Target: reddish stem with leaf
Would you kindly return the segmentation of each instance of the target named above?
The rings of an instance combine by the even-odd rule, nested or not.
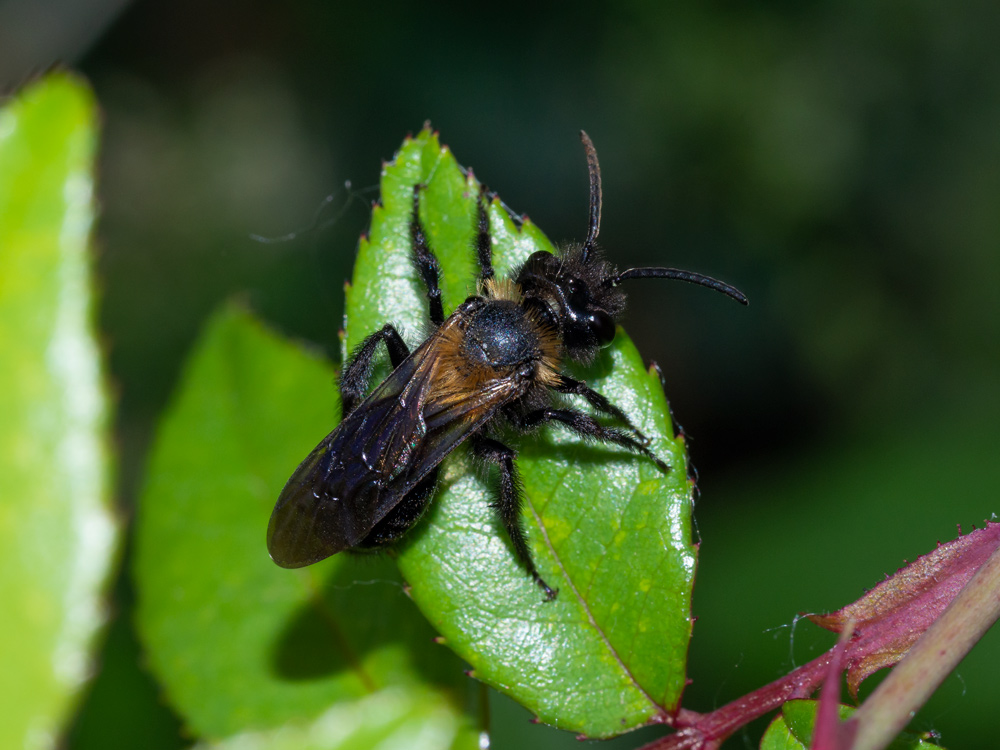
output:
[[[847,641],[782,678],[705,715],[682,708],[674,718],[675,733],[645,746],[642,750],[714,750],[738,728],[791,700],[809,698],[826,680],[837,679],[846,667],[848,686],[854,697],[862,680],[879,670],[894,665],[910,652],[910,658],[879,689],[851,720],[848,733],[824,729],[831,747],[863,747],[867,750],[884,747],[905,725],[912,714],[1000,615],[1000,523],[989,524],[942,546],[902,568],[856,602],[830,615],[808,617],[817,624],[844,635],[850,633]]]

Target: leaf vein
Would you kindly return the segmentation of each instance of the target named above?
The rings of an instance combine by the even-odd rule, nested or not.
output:
[[[621,669],[623,673],[636,689],[649,703],[660,711],[665,711],[664,707],[660,706],[638,681],[621,657],[602,628],[597,621],[587,601],[581,594],[551,541],[546,528],[537,510],[534,501],[526,495],[526,503],[542,535],[543,541],[555,560],[557,565],[581,606],[589,622]]]

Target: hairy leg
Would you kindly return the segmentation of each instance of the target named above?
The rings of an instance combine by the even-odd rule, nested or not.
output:
[[[413,202],[410,223],[411,248],[413,255],[413,261],[425,284],[429,303],[429,310],[431,322],[435,325],[441,325],[444,319],[442,299],[439,283],[440,273],[440,265],[430,248],[422,225],[419,218],[420,191],[424,186],[418,184],[413,187]]]
[[[521,521],[521,511],[523,491],[514,460],[516,455],[512,449],[493,439],[477,436],[472,438],[472,445],[475,456],[485,462],[499,467],[500,483],[498,495],[493,505],[510,539],[516,556],[545,593],[546,600],[550,601],[556,597],[558,590],[553,589],[541,578],[530,555]]]
[[[341,372],[339,383],[343,416],[349,414],[366,395],[371,378],[374,355],[380,342],[384,342],[388,351],[392,367],[396,368],[409,354],[409,349],[393,325],[387,323],[383,328],[365,338],[352,354]]]
[[[605,427],[588,415],[576,410],[566,409],[543,408],[521,415],[511,415],[511,418],[517,426],[523,429],[531,429],[547,422],[559,422],[580,436],[602,442],[612,443],[648,457],[664,472],[669,472],[669,466],[649,450],[645,442],[641,441],[632,435],[619,429]]]
[[[492,240],[488,212],[488,202],[484,203],[486,196],[485,186],[481,186],[477,200],[477,216],[476,251],[481,271],[480,280],[485,281],[494,278],[494,271],[492,263]]]

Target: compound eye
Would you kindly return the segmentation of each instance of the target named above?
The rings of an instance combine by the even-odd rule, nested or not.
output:
[[[611,344],[615,337],[616,330],[614,322],[611,316],[603,310],[595,310],[588,317],[588,326],[591,332],[594,336],[599,346],[603,348]]]

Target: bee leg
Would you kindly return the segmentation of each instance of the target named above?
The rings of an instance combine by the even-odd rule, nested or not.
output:
[[[494,271],[492,263],[492,242],[487,205],[483,205],[486,192],[485,185],[481,185],[477,202],[477,219],[476,250],[481,271],[480,280],[485,281],[494,277]]]
[[[388,351],[393,368],[398,367],[409,355],[409,349],[393,325],[387,323],[383,328],[365,338],[353,352],[342,370],[339,382],[342,410],[344,416],[350,413],[365,396],[371,379],[373,360],[378,344],[384,342]]]
[[[576,410],[544,408],[514,418],[515,424],[523,429],[529,430],[543,423],[555,421],[563,424],[582,437],[615,444],[646,456],[650,459],[664,472],[669,472],[670,467],[654,454],[647,446],[631,435],[618,429],[605,427],[590,416]]]
[[[535,567],[528,548],[521,519],[521,511],[523,491],[520,478],[514,461],[516,454],[513,450],[499,442],[485,437],[475,436],[472,440],[472,445],[475,456],[482,461],[496,465],[500,474],[499,494],[492,506],[497,513],[511,541],[516,557],[527,568],[529,573],[544,592],[546,601],[552,601],[557,595],[559,590],[551,588],[542,578]]]
[[[612,404],[601,394],[591,389],[583,381],[577,381],[562,375],[556,389],[559,393],[581,395],[597,411],[605,415],[613,417],[628,427],[641,444],[648,446],[650,440],[639,430],[634,426],[629,418],[616,406]]]
[[[434,325],[441,325],[444,320],[443,307],[439,283],[440,271],[440,265],[430,248],[423,228],[419,218],[420,191],[425,186],[418,184],[413,187],[413,202],[409,227],[413,257],[413,261],[425,284],[428,298],[430,319]]]

